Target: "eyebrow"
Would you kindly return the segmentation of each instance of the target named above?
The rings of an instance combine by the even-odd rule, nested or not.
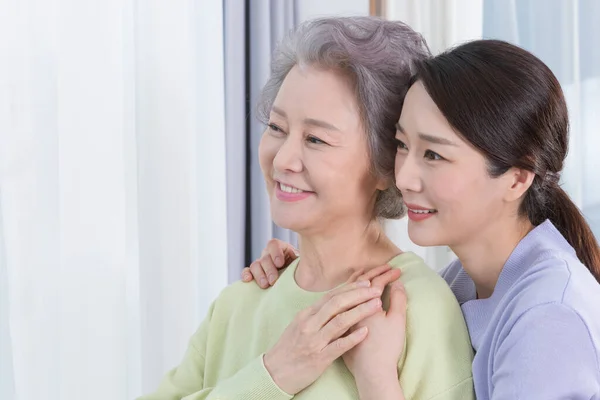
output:
[[[303,121],[305,124],[323,128],[336,131],[340,131],[340,129],[333,125],[327,122],[320,120],[312,118],[305,118]],[[273,105],[272,110],[273,112],[285,118],[287,118],[287,114],[281,109]]]
[[[431,143],[443,145],[457,146],[457,144],[450,140],[445,138],[440,137],[419,132],[418,135],[420,139]],[[405,131],[399,123],[396,123],[396,129],[401,132],[405,134],[407,133]]]

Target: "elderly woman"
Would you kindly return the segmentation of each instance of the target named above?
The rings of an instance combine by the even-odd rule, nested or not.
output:
[[[167,374],[157,392],[142,399],[322,399],[474,399],[471,369],[472,349],[458,303],[444,281],[412,253],[403,253],[385,236],[378,218],[399,218],[404,212],[393,178],[394,164],[394,127],[409,84],[412,63],[429,55],[421,37],[402,23],[363,17],[324,19],[304,23],[282,43],[273,58],[271,75],[264,89],[260,108],[267,123],[258,154],[270,197],[272,218],[277,224],[300,234],[300,256],[268,290],[238,282],[226,288],[211,306],[205,320],[191,340],[188,351],[180,365]],[[381,342],[386,342],[385,352],[379,350]],[[411,301],[406,308],[406,294]]]

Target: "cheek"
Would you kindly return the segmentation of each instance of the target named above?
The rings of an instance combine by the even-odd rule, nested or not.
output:
[[[436,188],[435,193],[436,201],[447,210],[452,210],[452,215],[458,216],[468,212],[470,216],[478,214],[480,210],[489,208],[489,198],[494,196],[494,188],[490,187],[489,182],[489,178],[475,174],[471,171],[452,171],[452,173],[441,174],[435,178],[435,184]]]
[[[424,189],[426,193],[430,196],[434,206],[440,210],[453,211],[451,215],[463,208],[468,208],[468,203],[477,199],[478,186],[481,184],[476,177],[472,175],[472,171],[465,170],[458,165],[441,165],[436,168],[425,168],[422,176]]]
[[[444,208],[453,207],[454,203],[460,202],[468,195],[464,191],[469,189],[467,186],[466,189],[463,181],[448,174],[441,174],[433,177],[428,187],[430,188],[435,187],[433,191],[436,203],[440,203],[435,206],[444,206]]]
[[[374,194],[379,181],[373,174],[371,171],[371,164],[369,156],[366,150],[364,150],[350,157],[345,168],[341,169],[340,180],[347,189],[351,191],[350,196],[357,198],[364,198],[369,199]]]
[[[308,172],[315,182],[319,181],[323,189],[327,189],[327,192],[336,197],[343,197],[351,202],[351,199],[366,192],[367,188],[373,184],[374,179],[369,172],[369,165],[368,156],[360,151],[355,151],[349,152],[345,150],[337,149],[321,153],[308,154],[305,160],[305,165]]]

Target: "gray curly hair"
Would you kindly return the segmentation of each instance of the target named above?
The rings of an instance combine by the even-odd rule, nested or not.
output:
[[[390,187],[378,193],[373,217],[396,219],[404,216],[405,210],[400,193],[394,183],[395,125],[399,118],[402,105],[409,86],[414,62],[431,56],[429,50],[422,36],[400,21],[389,21],[376,17],[339,17],[317,19],[304,22],[286,36],[279,45],[272,57],[270,76],[261,93],[258,105],[258,117],[263,122],[267,124],[273,103],[286,76],[295,65],[312,66],[338,71],[350,78],[353,85],[359,107],[361,121],[366,132],[372,173],[375,177],[385,179]]]

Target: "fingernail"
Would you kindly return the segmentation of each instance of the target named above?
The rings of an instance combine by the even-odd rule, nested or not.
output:
[[[248,280],[250,278],[249,275],[250,274],[244,273],[242,277],[243,280]]]
[[[277,256],[274,261],[275,261],[276,266],[280,266],[282,265],[281,260],[281,258]]]
[[[261,286],[268,286],[268,283],[266,278],[261,278],[260,281]]]
[[[276,278],[277,277],[273,274],[271,274],[270,276],[269,274],[268,280],[269,278],[269,283],[272,284],[275,282]]]
[[[300,256],[300,254],[298,250],[296,249],[293,250],[293,251],[296,256]]]
[[[360,334],[363,335],[361,334],[366,334],[368,329],[367,327],[361,327],[359,330]]]
[[[368,280],[364,280],[356,282],[356,286],[359,287],[369,287],[371,284],[372,283]]]

